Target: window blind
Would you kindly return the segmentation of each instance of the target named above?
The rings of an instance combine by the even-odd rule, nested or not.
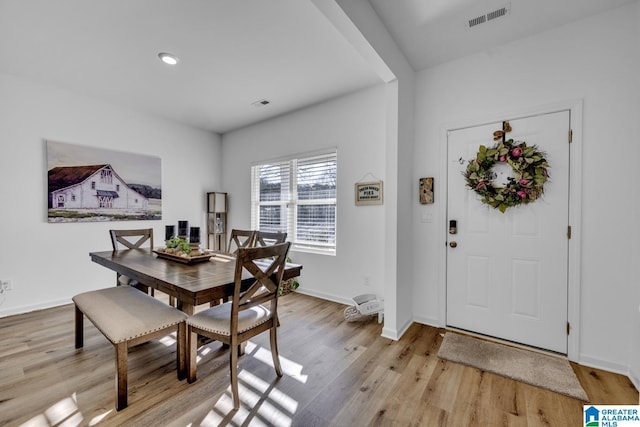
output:
[[[252,228],[264,231],[275,231],[286,232],[294,248],[335,254],[336,240],[337,160],[337,151],[299,157],[253,165],[251,170],[252,194],[252,205],[251,216]]]

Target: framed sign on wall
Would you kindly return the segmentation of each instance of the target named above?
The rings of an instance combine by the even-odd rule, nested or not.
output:
[[[370,182],[359,182],[355,184],[355,205],[378,205],[383,204],[383,181],[372,181]]]
[[[430,204],[434,203],[434,180],[432,176],[427,178],[420,178],[419,183],[419,202],[422,204]]]

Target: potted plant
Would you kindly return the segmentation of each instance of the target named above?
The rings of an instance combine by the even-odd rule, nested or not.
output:
[[[286,280],[282,280],[279,286],[278,292],[280,296],[286,295],[297,289],[300,285],[296,277]],[[292,262],[290,257],[287,257],[286,262],[290,263]]]

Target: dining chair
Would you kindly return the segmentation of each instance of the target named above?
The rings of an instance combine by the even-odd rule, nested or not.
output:
[[[285,232],[271,232],[261,231],[257,230],[256,234],[254,246],[266,246],[283,243],[286,241],[287,233]]]
[[[153,234],[153,228],[148,228],[144,229],[133,229],[109,230],[113,249],[115,251],[126,248],[127,249],[138,249],[143,247],[148,240],[149,244],[149,251],[152,252],[154,247]],[[139,289],[144,290],[146,287],[138,282],[124,275],[117,273],[117,285],[127,285],[135,287]],[[170,306],[175,306],[174,297],[170,296],[169,299]],[[151,296],[155,296],[155,290],[149,287]],[[125,246],[122,249],[120,245]]]
[[[229,243],[228,247],[227,252],[235,255],[240,248],[253,247],[255,239],[255,231],[251,230],[232,229]]]
[[[231,301],[201,311],[187,319],[187,378],[189,383],[196,381],[198,336],[201,335],[229,345],[231,384],[234,408],[239,409],[238,374],[238,359],[240,344],[263,332],[270,331],[270,345],[274,367],[278,377],[282,377],[277,345],[277,317],[278,285],[282,279],[290,242],[264,247],[240,248],[237,253],[234,277],[234,295]]]

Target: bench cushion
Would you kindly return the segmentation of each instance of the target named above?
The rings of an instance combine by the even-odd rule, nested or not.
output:
[[[72,298],[78,308],[101,332],[108,339],[115,344],[126,341],[178,324],[187,318],[186,314],[132,287],[126,286],[114,287],[81,293]]]

